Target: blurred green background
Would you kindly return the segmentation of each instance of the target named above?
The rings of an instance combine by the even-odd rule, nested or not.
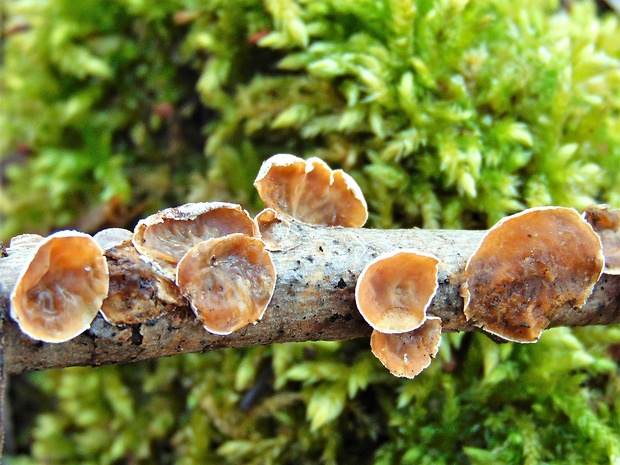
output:
[[[4,0],[0,92],[0,240],[24,232],[46,233],[68,227],[93,233],[107,226],[127,226],[160,208],[190,201],[236,201],[254,213],[262,207],[251,185],[262,161],[275,153],[317,156],[355,176],[371,207],[370,227],[484,228],[523,208],[551,204],[577,207],[604,202],[620,208],[620,27],[618,14],[601,3],[521,0],[407,0],[173,0],[164,2],[140,0]],[[393,378],[370,353],[367,339],[336,343],[287,344],[182,356],[123,366],[53,370],[11,378],[13,427],[8,436],[9,464],[263,464],[620,463],[620,327],[550,330],[536,345],[495,344],[480,334],[445,334],[437,361],[413,381]]]

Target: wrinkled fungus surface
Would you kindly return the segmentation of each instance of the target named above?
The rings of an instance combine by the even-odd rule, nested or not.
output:
[[[438,259],[428,254],[410,250],[401,250],[380,255],[366,266],[358,278],[355,295],[358,308],[363,317],[374,329],[384,333],[402,333],[411,331],[422,325],[426,318],[426,310],[437,290]]]
[[[399,334],[385,334],[375,330],[371,336],[371,351],[393,375],[399,377],[413,378],[430,365],[433,357],[437,354],[441,341],[441,319],[434,317],[429,317],[422,326],[413,331]]]
[[[186,252],[199,243],[209,239],[236,233],[258,236],[258,228],[247,212],[238,205],[220,202],[210,203],[193,203],[163,210],[139,222],[135,229],[133,240],[134,245],[141,254],[153,260],[167,276],[173,278],[176,265]]]
[[[254,184],[265,205],[279,212],[288,214],[294,218],[307,223],[328,226],[362,227],[367,218],[367,206],[360,188],[352,178],[341,170],[333,170],[319,158],[312,158],[306,161],[292,155],[280,154],[272,157],[263,164]]]
[[[584,218],[589,222],[600,237],[602,242],[605,259],[605,273],[617,275],[620,274],[620,209],[611,209],[606,205],[598,205],[587,208],[584,213]]]
[[[558,207],[544,207],[529,210],[503,219],[489,231],[472,257],[468,260],[465,271],[466,282],[462,289],[465,300],[465,315],[479,327],[506,340],[521,342],[535,342],[557,312],[571,310],[584,304],[601,274],[604,262],[600,239],[590,226],[575,210]]]
[[[233,234],[228,236],[205,241],[192,248],[179,263],[176,282],[182,292],[188,299],[194,311],[206,330],[215,334],[225,335],[261,319],[271,299],[275,288],[276,276],[275,266],[262,241],[242,234]]]
[[[108,267],[101,248],[89,235],[76,232],[62,231],[48,237],[39,244],[32,258],[22,273],[11,296],[11,316],[18,324],[23,332],[34,339],[49,342],[64,342],[80,334],[88,328],[97,314],[108,291]]]

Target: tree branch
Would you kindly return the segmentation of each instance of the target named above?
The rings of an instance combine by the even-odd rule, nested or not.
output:
[[[163,297],[161,280],[147,265],[140,261],[134,248],[129,245],[110,250],[106,254],[111,275],[110,298],[134,312],[146,315],[161,314],[144,322],[123,327],[114,327],[98,316],[89,331],[66,343],[52,344],[34,341],[22,334],[14,322],[7,317],[4,327],[4,359],[8,373],[57,367],[98,365],[130,362],[184,353],[203,352],[221,348],[320,340],[344,340],[371,335],[371,330],[356,310],[354,295],[356,280],[363,267],[380,253],[399,248],[413,248],[432,253],[440,258],[439,289],[428,312],[441,318],[444,331],[471,331],[476,329],[463,316],[463,300],[459,293],[462,282],[461,274],[466,261],[476,248],[484,233],[479,231],[381,230],[320,227],[296,223],[279,223],[270,233],[278,239],[278,249],[272,253],[278,276],[275,293],[263,319],[255,325],[244,328],[228,336],[217,336],[206,332],[188,307],[173,305]],[[603,275],[586,304],[579,309],[566,308],[552,316],[550,327],[563,326],[605,325],[620,322],[620,276]],[[4,316],[8,313],[8,297],[16,279],[15,268],[23,258],[9,250],[9,256],[0,260],[0,310]]]

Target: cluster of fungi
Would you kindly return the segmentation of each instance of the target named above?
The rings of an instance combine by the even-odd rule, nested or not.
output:
[[[274,222],[299,222],[326,227],[361,228],[367,220],[367,206],[360,188],[343,170],[332,170],[318,158],[306,160],[280,153],[265,161],[254,184],[266,208],[253,219],[241,206],[223,202],[193,203],[161,211],[140,221],[133,230],[109,229],[92,236],[77,231],[61,231],[46,237],[23,235],[12,239],[10,250],[29,254],[11,293],[10,315],[29,338],[50,343],[65,342],[88,329],[99,311],[107,322],[116,326],[129,325],[155,316],[133,311],[110,291],[110,279],[105,252],[120,246],[134,248],[144,266],[151,267],[160,279],[159,296],[176,305],[189,305],[202,325],[211,334],[226,335],[261,320],[273,296],[278,275],[271,255],[279,250],[279,237],[270,230]],[[533,208],[505,218],[489,230],[463,266],[461,292],[465,320],[496,339],[523,343],[536,342],[557,312],[568,307],[579,308],[585,303],[602,273],[620,274],[619,211],[596,205],[580,214],[572,208],[554,207]],[[370,342],[373,353],[395,376],[413,378],[429,365],[441,343],[442,319],[427,312],[437,292],[442,259],[421,250],[404,248],[380,254],[366,265],[357,278],[354,298],[360,313],[373,330]]]

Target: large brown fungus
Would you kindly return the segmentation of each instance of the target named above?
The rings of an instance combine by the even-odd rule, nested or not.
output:
[[[107,263],[103,255],[103,251],[90,235],[74,231],[60,231],[38,242],[19,278],[11,294],[10,316],[18,323],[21,330],[33,339],[57,343],[67,341],[88,329],[101,307],[102,303],[108,292],[109,277]]]
[[[573,209],[558,207],[541,207],[527,210],[501,220],[489,230],[477,249],[467,262],[465,269],[465,283],[462,287],[462,294],[465,300],[464,310],[466,318],[485,331],[506,340],[520,342],[535,342],[553,318],[558,316],[558,312],[570,311],[583,305],[591,293],[603,269],[604,261],[600,239],[589,224]]]
[[[215,334],[226,335],[247,325],[255,323],[262,318],[274,292],[276,280],[276,270],[270,255],[265,249],[264,243],[259,239],[242,234],[232,234],[224,237],[211,239],[200,243],[191,249],[178,264],[176,283],[181,291],[188,299],[194,312],[207,331]]]
[[[319,225],[330,226],[360,227],[364,225],[368,216],[367,205],[361,190],[353,178],[341,170],[332,170],[326,163],[317,158],[312,158],[307,161],[292,155],[278,154],[264,162],[254,183],[257,190],[266,207],[272,208],[279,213],[283,213],[303,222]]]
[[[601,238],[605,260],[605,265],[604,272],[608,274],[620,275],[620,209],[612,209],[607,205],[597,205],[588,207],[584,212],[584,217]]]

